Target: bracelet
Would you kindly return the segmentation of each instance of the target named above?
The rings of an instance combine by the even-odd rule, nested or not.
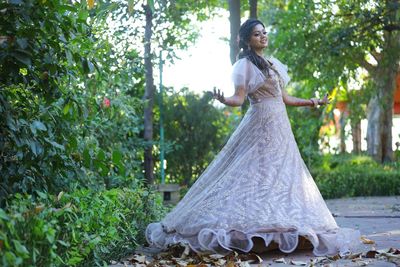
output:
[[[313,98],[309,99],[312,101],[312,104],[315,109],[318,105],[318,99]]]

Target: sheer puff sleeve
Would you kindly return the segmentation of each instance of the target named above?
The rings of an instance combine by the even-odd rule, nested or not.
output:
[[[253,92],[259,88],[265,82],[266,78],[260,70],[246,58],[242,58],[235,62],[233,66],[232,74],[231,78],[235,88],[242,86],[244,86],[246,93],[246,95]]]

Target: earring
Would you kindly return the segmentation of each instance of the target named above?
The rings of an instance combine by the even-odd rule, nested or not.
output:
[[[248,51],[249,50],[251,50],[251,48],[249,44],[247,46]]]

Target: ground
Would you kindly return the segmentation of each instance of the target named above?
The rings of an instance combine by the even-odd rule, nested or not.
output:
[[[234,255],[230,258],[220,258],[217,254],[212,258],[206,258],[204,264],[194,264],[190,265],[190,256],[181,260],[177,257],[173,259],[173,263],[167,260],[153,261],[154,255],[141,256],[147,250],[139,249],[136,254],[121,262],[113,262],[112,266],[177,266],[231,266],[274,266],[278,267],[289,266],[323,266],[327,267],[340,266],[373,266],[378,267],[400,266],[400,222],[400,196],[396,197],[366,197],[348,198],[327,200],[326,202],[340,227],[354,228],[359,229],[363,237],[364,242],[360,242],[359,246],[350,256],[342,257],[315,257],[310,250],[300,250],[290,254],[287,254],[276,251],[269,252],[258,255],[261,259],[257,263],[248,261],[244,255]],[[257,255],[250,255],[252,256],[257,259]]]

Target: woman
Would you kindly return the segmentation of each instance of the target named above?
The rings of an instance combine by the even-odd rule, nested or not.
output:
[[[146,236],[150,245],[162,248],[178,243],[185,243],[198,252],[227,253],[231,250],[236,249],[247,252],[255,248],[254,240],[262,240],[264,248],[277,245],[281,251],[288,253],[294,251],[299,244],[299,240],[307,240],[312,244],[314,255],[327,255],[346,252],[359,242],[359,232],[351,229],[338,228],[306,166],[302,159],[292,132],[286,110],[285,105],[304,106],[314,106],[328,104],[327,95],[321,100],[296,98],[288,95],[283,89],[289,80],[285,66],[275,58],[263,59],[263,49],[267,47],[268,41],[264,26],[259,20],[249,19],[239,29],[239,45],[241,49],[239,60],[234,64],[232,77],[235,87],[234,96],[225,98],[223,94],[214,91],[214,97],[226,105],[239,106],[244,102],[246,95],[251,105],[241,122],[224,147],[179,203],[161,222],[150,224],[146,230]]]

